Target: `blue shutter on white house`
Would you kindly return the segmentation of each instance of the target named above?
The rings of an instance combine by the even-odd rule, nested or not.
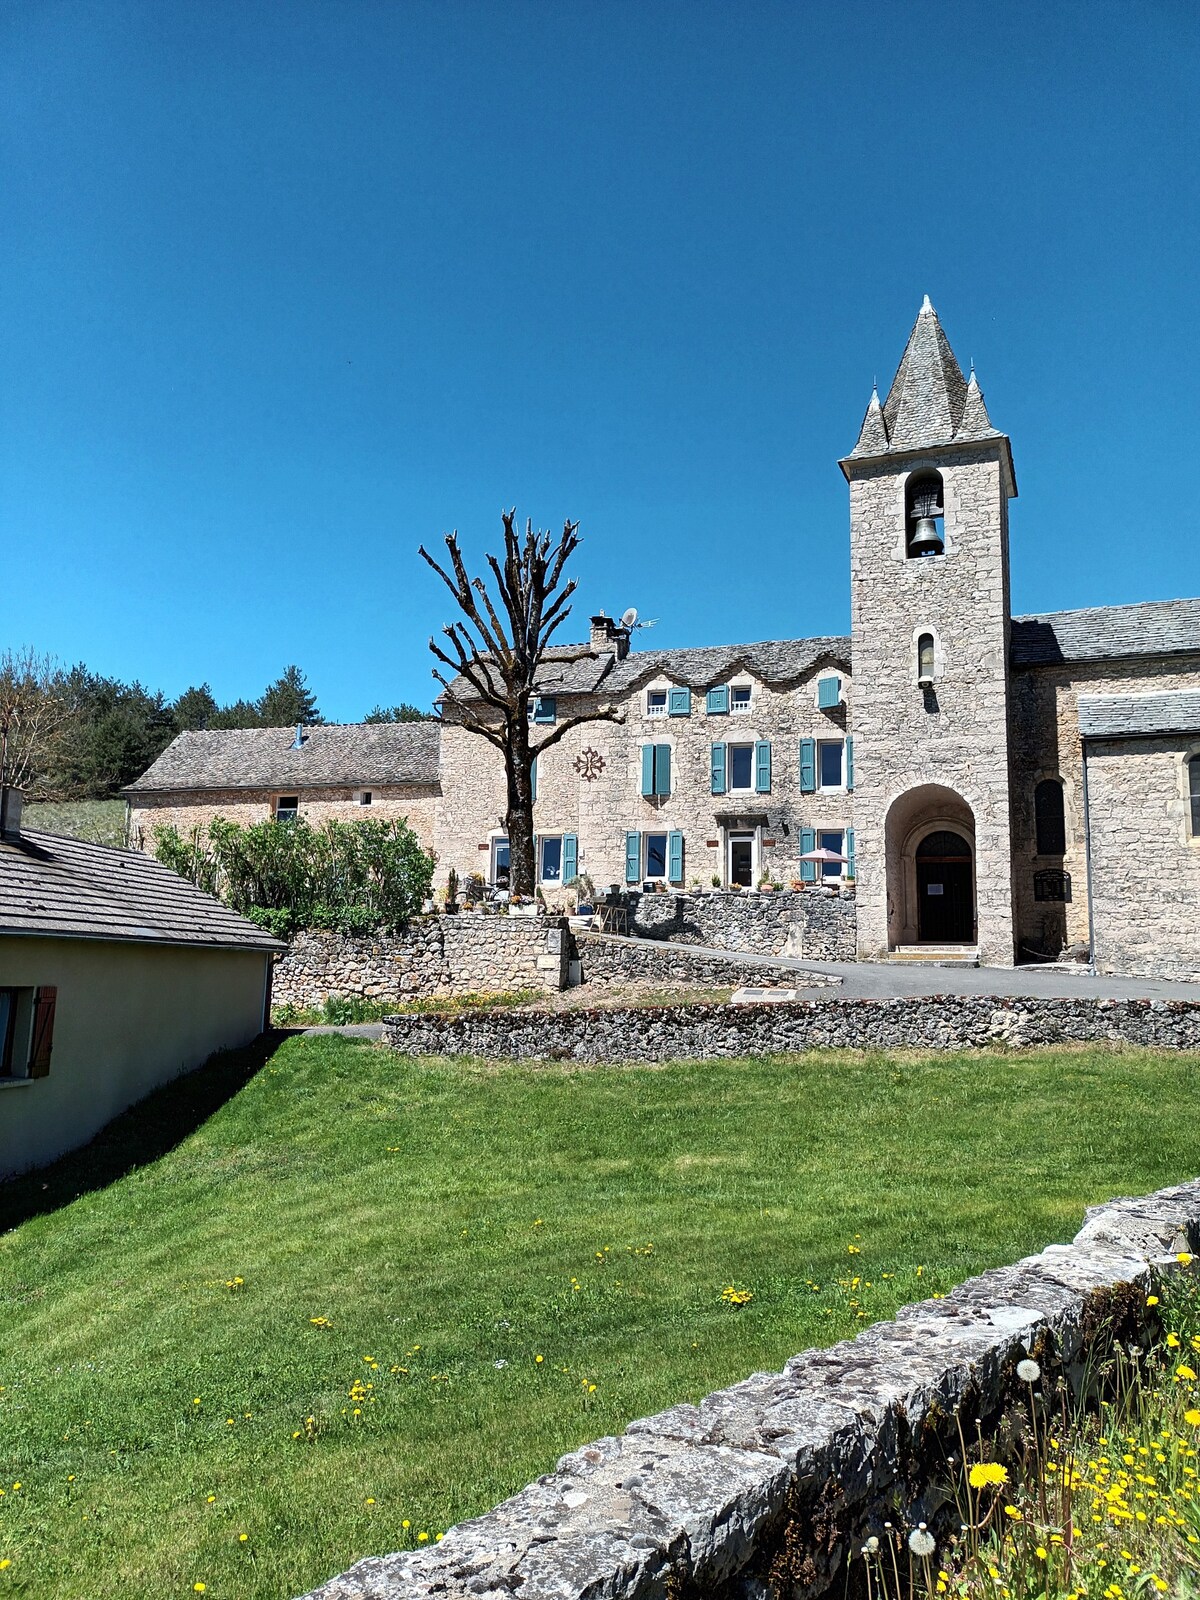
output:
[[[848,828],[845,835],[845,852],[847,859],[844,877],[849,878],[856,877],[855,866],[855,834],[853,828]]]
[[[654,747],[654,793],[658,796],[669,796],[671,792],[671,747],[666,744],[660,744]]]
[[[683,835],[681,831],[671,831],[668,836],[668,880],[673,883],[681,883],[683,879]]]
[[[801,793],[814,793],[816,789],[816,739],[807,738],[800,741],[799,756],[800,787]]]
[[[800,831],[800,852],[802,856],[816,850],[816,835],[815,830],[803,827]],[[807,861],[801,860],[801,882],[815,882],[817,878],[817,863],[813,861]]]
[[[719,685],[711,688],[707,691],[706,702],[706,710],[709,715],[729,714],[729,692],[728,685]]]
[[[552,724],[556,722],[556,698],[551,696],[538,696],[535,702],[534,715],[534,722],[541,724]]]
[[[578,874],[578,845],[577,834],[564,834],[562,845],[562,882],[564,886],[569,885]]]
[[[827,710],[836,708],[841,702],[841,690],[840,679],[835,675],[819,678],[818,685],[818,708]]]
[[[691,716],[691,689],[683,685],[669,688],[668,695],[668,716]]]
[[[538,782],[538,761],[536,755],[531,762],[531,799],[536,802],[537,798]]]
[[[642,763],[641,792],[643,797],[652,797],[655,792],[654,780],[655,774],[655,745],[644,745],[641,747]]]
[[[711,747],[711,792],[715,795],[725,794],[727,786],[726,772],[727,768],[727,747],[725,743],[713,743]]]
[[[854,788],[854,738],[850,736],[845,739],[845,782],[847,791],[851,792]]]
[[[769,741],[761,740],[756,742],[755,749],[755,788],[757,793],[769,793],[771,788],[771,745]]]
[[[627,832],[626,837],[626,843],[625,876],[627,884],[636,884],[640,878],[640,865],[641,857],[640,832]]]

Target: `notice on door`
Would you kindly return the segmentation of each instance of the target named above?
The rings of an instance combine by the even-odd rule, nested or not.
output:
[[[944,889],[942,883],[927,883],[927,894],[931,896],[939,896],[943,895]]]

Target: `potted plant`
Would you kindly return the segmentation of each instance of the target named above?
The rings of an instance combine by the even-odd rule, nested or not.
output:
[[[774,886],[768,873],[764,870],[760,875],[757,886],[759,892],[762,893],[772,892]]]
[[[444,910],[449,914],[457,914],[459,907],[458,899],[459,877],[455,868],[451,867],[448,873]]]
[[[713,873],[711,877],[711,885],[714,890],[720,890],[721,886],[721,879],[719,874]]]

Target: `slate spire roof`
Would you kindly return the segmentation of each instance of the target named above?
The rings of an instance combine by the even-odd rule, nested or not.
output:
[[[965,378],[927,295],[914,325],[886,399],[880,407],[877,393],[873,393],[852,457],[870,456],[978,439],[1001,437],[992,425],[973,368],[969,381]]]

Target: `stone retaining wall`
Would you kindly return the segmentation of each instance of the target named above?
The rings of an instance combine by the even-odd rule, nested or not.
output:
[[[814,988],[840,985],[838,977],[778,967],[644,939],[581,933],[574,937],[581,962],[583,982],[599,986],[624,983],[634,980],[692,984],[713,987],[734,987],[765,984],[790,988]]]
[[[856,938],[856,910],[854,889],[813,886],[800,891],[630,894],[631,932],[640,936],[766,955],[784,954],[811,960],[855,960]]]
[[[604,1010],[584,1009],[552,1014],[512,1011],[456,1016],[405,1016],[386,1019],[384,1036],[394,1049],[406,1054],[457,1054],[493,1058],[657,1061],[836,1048],[953,1050],[997,1045],[1032,1046],[1061,1041],[1118,1042],[1170,1049],[1200,1050],[1200,1001],[1162,1001],[1004,998],[981,996],[910,996],[889,1000],[827,998],[766,1005],[701,1004]]]
[[[565,987],[571,940],[567,920],[553,917],[441,916],[415,918],[403,932],[352,937],[330,932],[308,931],[297,934],[275,966],[272,999],[276,1006],[320,1007],[328,995],[398,1000],[434,994],[456,994],[531,989],[557,991]]]
[[[979,1424],[987,1436],[1007,1403],[1028,1404],[1029,1389],[1016,1379],[1016,1363],[1030,1354],[1043,1368],[1038,1394],[1061,1373],[1078,1389],[1086,1361],[1116,1340],[1146,1340],[1146,1287],[1154,1277],[1180,1270],[1174,1252],[1200,1250],[1200,1180],[1151,1195],[1090,1208],[1075,1240],[967,1281],[943,1299],[912,1305],[847,1342],[795,1356],[779,1373],[759,1373],[694,1405],[680,1404],[562,1457],[556,1469],[487,1514],[452,1528],[435,1547],[366,1559],[315,1590],[307,1600],[659,1600],[673,1594],[801,1600],[843,1590],[847,1555],[889,1521],[906,1530],[921,1520],[939,1538],[960,1520],[946,1489],[946,1459]]]

